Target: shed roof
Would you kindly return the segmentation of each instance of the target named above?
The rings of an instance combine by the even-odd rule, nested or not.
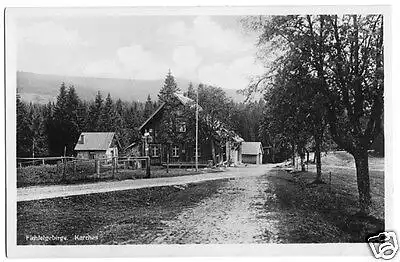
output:
[[[110,146],[114,137],[115,133],[113,132],[83,132],[82,131],[81,136],[83,135],[83,144],[79,143],[79,140],[75,146],[75,150],[78,151],[100,150],[107,150]]]
[[[259,153],[263,153],[263,151],[261,142],[242,142],[242,154],[254,155],[258,155]]]

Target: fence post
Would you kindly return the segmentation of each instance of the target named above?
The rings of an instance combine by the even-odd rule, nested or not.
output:
[[[98,159],[95,160],[96,162],[95,161],[96,165],[95,163],[96,168],[96,177],[100,177],[100,160]]]
[[[112,178],[115,179],[115,159],[116,158],[112,157]]]
[[[166,165],[167,169],[167,173],[169,173],[169,160],[170,160],[169,156],[169,152],[167,152],[167,159],[166,163],[167,161]]]
[[[149,178],[150,178],[150,157],[147,157],[146,166],[146,177]]]
[[[45,165],[45,159],[43,157],[42,161],[42,165]]]
[[[67,162],[65,158],[61,158],[63,159],[63,173],[62,180],[65,181],[66,181],[66,164]]]
[[[329,190],[331,193],[331,186],[332,188],[331,179],[331,172],[329,172]]]
[[[75,160],[72,161],[73,165],[73,177],[75,177],[76,173],[76,164]]]

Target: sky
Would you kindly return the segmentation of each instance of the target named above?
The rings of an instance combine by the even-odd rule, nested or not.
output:
[[[255,45],[256,36],[243,29],[240,22],[241,17],[237,16],[137,16],[100,15],[96,16],[68,16],[55,14],[54,16],[22,18],[17,20],[17,70],[45,74],[137,79],[144,80],[154,80],[164,78],[169,69],[175,77],[231,89],[241,89],[247,86],[251,77],[261,74],[264,70],[262,66],[255,58],[256,49]]]

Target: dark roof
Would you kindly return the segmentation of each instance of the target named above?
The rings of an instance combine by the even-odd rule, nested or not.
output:
[[[263,150],[261,142],[242,142],[242,154],[254,155],[258,155],[259,153],[263,153]]]
[[[164,107],[165,103],[164,101],[157,109],[156,111],[151,114],[148,118],[139,128],[139,130],[143,130],[142,129],[156,114]]]
[[[178,93],[174,93],[175,96],[183,105],[192,107],[196,105],[196,102],[190,98],[187,97],[182,94]],[[151,119],[160,112],[160,110],[164,107],[165,103],[164,101],[157,109],[157,110],[150,115],[148,119],[139,127],[139,130],[142,130]],[[200,105],[199,107],[199,111],[201,111],[203,110]]]
[[[110,146],[114,137],[115,133],[113,132],[83,132],[82,131],[81,136],[83,135],[84,139],[84,143],[80,145],[79,140],[77,143],[74,150],[79,151],[100,150],[107,150]]]

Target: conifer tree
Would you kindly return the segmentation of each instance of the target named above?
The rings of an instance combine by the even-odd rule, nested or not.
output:
[[[160,126],[160,130],[164,130],[159,134],[159,138],[163,143],[170,144],[174,143],[177,138],[176,125],[177,117],[176,113],[176,109],[179,105],[179,101],[176,98],[175,94],[180,91],[170,70],[169,71],[164,81],[164,85],[161,89],[158,95],[160,103],[165,103],[163,110],[164,110],[164,116],[161,122]]]
[[[54,112],[54,120],[53,127],[54,127],[53,131],[50,135],[53,143],[52,146],[52,151],[54,154],[59,156],[64,154],[64,149],[67,145],[66,136],[68,136],[68,128],[66,125],[68,117],[66,113],[67,111],[67,90],[65,84],[66,83],[62,83],[60,89],[57,99]]]
[[[150,94],[148,96],[145,104],[144,115],[143,115],[146,120],[152,113],[153,111],[153,105]]]
[[[107,132],[112,132],[114,113],[113,102],[110,93],[108,93],[108,94],[103,107],[102,107],[100,116],[99,117],[97,127],[98,125],[98,131]]]
[[[173,101],[174,95],[173,97],[174,93],[176,93],[180,91],[180,90],[177,85],[175,79],[170,70],[169,71],[165,79],[164,84],[159,93],[158,96],[160,102],[171,102],[172,99]]]
[[[195,90],[192,82],[190,82],[188,88],[188,92],[187,90],[186,96],[194,100],[196,100],[196,90]]]
[[[31,130],[29,126],[29,121],[27,117],[28,112],[27,112],[25,104],[21,101],[19,95],[17,95],[16,103],[17,115],[17,128],[16,132],[17,146],[17,157],[26,157],[30,156],[31,149],[32,135]]]
[[[99,131],[100,129],[99,125],[98,127],[99,121],[99,119],[102,111],[103,105],[103,99],[101,94],[99,90],[98,92],[93,103],[89,106],[89,110],[87,122],[88,124],[88,130],[85,131],[92,132]]]
[[[80,105],[80,100],[73,86],[70,86],[67,94],[66,115],[66,120],[64,124],[66,127],[67,136],[65,138],[67,146],[67,151],[68,155],[72,155],[74,152],[74,148],[75,144],[79,137],[81,131],[79,124],[79,119],[78,112]]]

